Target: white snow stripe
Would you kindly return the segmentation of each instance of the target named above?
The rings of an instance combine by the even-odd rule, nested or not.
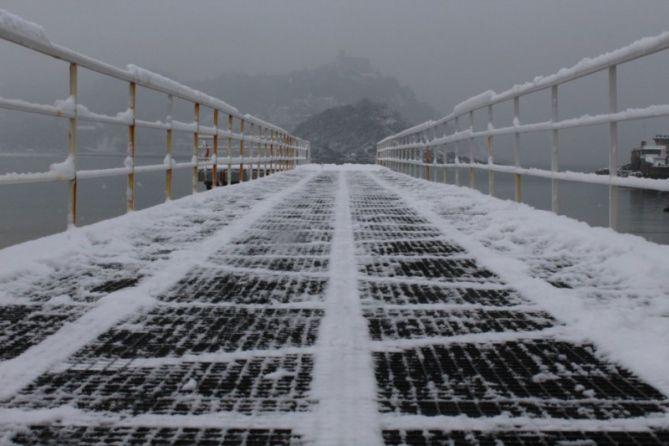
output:
[[[439,336],[410,339],[395,339],[379,341],[372,341],[372,347],[373,351],[378,352],[395,351],[423,347],[433,345],[440,345],[474,343],[492,344],[503,343],[512,341],[542,339],[562,339],[569,336],[564,327],[551,327],[542,330],[475,333],[450,336]]]
[[[274,414],[263,415],[258,413],[251,416],[237,413],[225,412],[220,412],[197,415],[159,415],[147,414],[132,416],[125,414],[115,414],[107,412],[90,412],[77,409],[71,406],[61,406],[56,408],[28,410],[0,408],[0,425],[40,425],[58,423],[65,425],[81,426],[100,425],[112,425],[116,427],[167,427],[216,428],[223,429],[227,428],[246,429],[293,429],[305,423],[308,415],[304,413]]]
[[[414,304],[392,304],[369,300],[364,300],[363,305],[364,309],[373,311],[377,309],[399,311],[411,311],[415,310],[426,311],[475,311],[477,310],[516,313],[531,312],[536,312],[543,309],[534,303],[528,304],[512,304],[501,306],[487,305],[471,303],[436,303]]]
[[[326,296],[326,312],[321,324],[316,346],[317,350],[313,376],[313,395],[318,401],[312,431],[306,436],[319,445],[355,445],[375,446],[383,444],[378,417],[376,398],[377,393],[367,324],[362,314],[357,285],[357,269],[346,174],[340,171],[337,183],[335,231],[332,246],[330,266],[330,279]]]
[[[659,415],[646,418],[634,418],[599,420],[593,419],[567,419],[516,417],[502,415],[491,417],[471,418],[464,416],[451,417],[447,416],[436,416],[400,415],[385,414],[380,417],[384,429],[421,430],[498,431],[528,431],[532,432],[543,431],[624,431],[630,432],[669,427],[669,414]]]

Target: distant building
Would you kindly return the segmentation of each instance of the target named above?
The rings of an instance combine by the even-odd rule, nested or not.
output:
[[[656,178],[669,178],[669,161],[668,157],[669,139],[669,135],[661,134],[653,137],[655,145],[648,145],[646,141],[642,141],[640,146],[633,149],[631,156],[630,169],[641,173],[643,177]]]

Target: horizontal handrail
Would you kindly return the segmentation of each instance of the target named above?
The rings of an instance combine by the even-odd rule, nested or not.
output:
[[[451,113],[437,120],[430,120],[409,128],[385,138],[378,143],[380,144],[401,137],[420,133],[476,111],[511,100],[515,98],[548,89],[607,69],[612,66],[623,64],[664,50],[669,49],[669,31],[653,37],[646,37],[638,40],[629,45],[593,58],[585,58],[569,68],[564,68],[553,74],[545,76],[538,76],[531,81],[522,84],[518,84],[500,93],[490,90],[469,98],[456,105]]]
[[[132,173],[132,169],[127,167],[117,167],[115,168],[91,169],[76,170],[69,173],[63,173],[56,170],[45,172],[7,173],[0,176],[0,185],[10,185],[48,182],[69,181],[75,178],[82,179],[87,179],[107,177],[122,176]],[[238,157],[231,157],[219,156],[216,164],[212,161],[186,162],[175,162],[171,164],[157,164],[135,165],[134,170],[135,173],[141,173],[183,169],[196,167],[201,168],[211,167],[215,165],[220,169],[225,168],[229,162],[234,166],[239,166],[241,162],[252,163],[284,162],[295,160],[291,157],[247,157],[243,160]],[[302,156],[299,160],[306,161]]]
[[[442,169],[445,181],[447,169],[455,169],[456,184],[460,184],[461,169],[469,171],[469,186],[474,187],[474,170],[488,171],[488,188],[490,195],[494,193],[494,171],[515,175],[515,199],[521,202],[521,184],[523,176],[551,178],[551,209],[558,213],[558,181],[567,181],[608,185],[610,193],[609,206],[609,225],[615,229],[617,214],[617,186],[669,192],[669,180],[656,180],[644,178],[618,176],[618,123],[636,120],[669,116],[669,104],[650,105],[619,111],[618,104],[617,66],[669,49],[669,31],[657,36],[644,38],[629,45],[594,58],[586,58],[569,68],[564,68],[553,74],[539,77],[499,93],[489,90],[457,104],[451,113],[437,120],[426,121],[385,138],[377,143],[377,162],[398,171],[425,178],[432,178],[436,169]],[[608,175],[559,171],[559,132],[568,129],[609,124]],[[559,87],[570,82],[608,69],[608,113],[559,119]],[[523,168],[520,164],[520,135],[547,132],[551,135],[551,169]],[[520,123],[520,99],[530,94],[549,89],[551,93],[551,119],[547,121]],[[494,138],[502,135],[513,135],[513,167],[494,164]],[[513,100],[513,119],[511,125],[496,127],[494,123],[494,106]],[[474,148],[476,139],[485,139],[488,155],[488,163],[474,163]],[[474,130],[474,112],[487,109],[487,127],[481,130]],[[460,163],[461,150],[466,145],[470,162]],[[449,150],[454,152],[455,163],[447,162]],[[468,126],[462,125],[466,118]]]
[[[135,209],[135,174],[164,171],[166,175],[165,200],[171,199],[173,170],[192,168],[192,192],[196,192],[200,171],[209,169],[213,187],[218,186],[218,170],[226,169],[227,182],[231,183],[233,165],[239,172],[239,181],[256,178],[282,170],[290,169],[310,159],[310,145],[308,141],[296,137],[280,127],[249,114],[244,114],[224,101],[182,84],[174,80],[135,65],[119,68],[52,42],[42,27],[0,9],[0,38],[49,56],[69,63],[69,96],[52,104],[42,104],[19,99],[0,97],[0,109],[52,116],[69,120],[68,156],[64,162],[52,165],[47,172],[0,174],[0,185],[66,181],[70,182],[68,221],[69,225],[76,224],[77,208],[77,180],[113,176],[128,176],[127,211]],[[128,147],[124,165],[112,168],[81,170],[76,167],[77,149],[77,124],[79,120],[128,127]],[[77,102],[78,68],[83,68],[128,83],[129,91],[129,107],[115,115],[97,113]],[[136,165],[136,131],[143,128],[166,131],[165,162],[161,164]],[[149,121],[136,118],[137,86],[167,95],[168,104],[164,120]],[[191,162],[174,163],[172,155],[174,132],[191,133],[193,138]],[[184,122],[172,119],[175,98],[192,103],[194,112],[194,122]],[[211,160],[198,160],[201,137],[212,137]],[[213,114],[213,126],[204,126],[200,119],[202,106],[209,108]],[[227,150],[227,156],[220,155],[219,150]],[[221,116],[227,122],[219,126]]]

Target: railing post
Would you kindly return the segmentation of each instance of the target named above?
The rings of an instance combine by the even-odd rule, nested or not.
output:
[[[441,152],[442,154],[442,165],[443,163],[442,180],[445,185],[447,182],[447,168],[446,164],[447,160],[447,147],[444,143],[444,145]]]
[[[493,135],[488,135],[486,139],[487,140],[488,160],[488,164],[490,168],[494,164],[493,143]],[[494,196],[494,171],[488,169],[488,191],[490,196]],[[488,104],[488,131],[492,130],[494,124],[493,117],[493,106]]]
[[[260,127],[260,136],[262,140],[262,167],[263,177],[267,176],[267,145],[265,137],[265,130],[267,130],[263,127]]]
[[[127,156],[125,162],[126,167],[130,168],[127,179],[127,190],[126,194],[127,202],[127,211],[131,211],[135,209],[136,205],[135,196],[135,170],[136,138],[136,128],[135,124],[136,112],[136,85],[133,81],[129,83],[130,102],[129,107],[132,113],[132,121],[129,127],[129,138],[127,152]]]
[[[227,159],[228,157],[227,168],[226,181],[228,186],[232,184],[232,139],[231,135],[233,127],[233,118],[232,114],[228,114],[227,125],[228,134],[227,143]]]
[[[239,146],[239,155],[240,159],[239,170],[239,181],[240,183],[244,182],[244,132],[245,122],[243,118],[240,121],[240,137],[241,135]]]
[[[551,142],[552,140],[551,149],[551,170],[553,174],[553,177],[551,181],[551,208],[554,213],[559,213],[559,185],[558,181],[554,176],[558,170],[559,133],[557,129],[553,127]],[[559,120],[558,97],[558,86],[554,85],[551,89],[551,114],[553,123],[557,123]]]
[[[274,173],[274,148],[275,132],[274,130],[270,130],[270,144],[269,148],[270,160],[269,159],[270,167],[270,175]]]
[[[612,121],[609,126],[610,147],[609,148],[609,178],[611,182],[617,174],[618,166],[618,122]],[[617,65],[614,65],[609,68],[608,78],[609,76],[609,113],[618,113]],[[609,227],[615,230],[618,228],[618,187],[611,184],[609,186]]]
[[[469,161],[472,165],[475,161],[474,156],[474,139],[472,135],[469,139],[469,156],[470,160]],[[470,188],[475,188],[475,171],[473,166],[470,166],[469,172],[469,176]],[[474,127],[474,115],[473,111],[469,111],[469,121],[470,129],[473,133]]]
[[[259,141],[255,141],[257,142],[254,142],[254,149],[253,154],[255,161],[256,179],[260,177],[260,167],[261,163],[260,158],[260,152],[261,144]],[[256,130],[257,130],[255,134],[256,138],[260,138],[261,127],[259,124]]]
[[[414,170],[414,175],[412,175],[416,178],[420,178],[420,170],[421,168],[420,161],[422,153],[421,152],[421,148],[414,148],[413,150],[414,166],[413,164]]]
[[[514,144],[513,149],[514,165],[516,168],[520,168],[520,134],[517,130],[514,134]],[[518,172],[514,176],[514,197],[516,202],[522,202],[522,177]],[[518,96],[514,96],[514,112],[513,125],[516,126],[520,124],[520,101]]]
[[[249,179],[251,182],[254,178],[254,159],[256,154],[255,152],[256,144],[251,139],[250,145],[247,149],[249,154],[251,158],[249,164]],[[251,138],[255,137],[255,125],[253,121],[251,121],[249,127],[249,134]]]
[[[261,148],[261,144],[258,140],[254,144],[254,155],[256,170],[256,178],[260,178],[261,164],[260,154]],[[256,138],[261,139],[261,132],[262,126],[258,125],[256,134]]]
[[[460,169],[458,165],[459,164],[460,142],[455,140],[455,154],[454,159],[455,169],[455,184],[460,187]],[[459,117],[455,117],[455,127],[454,132],[460,132],[460,122]]]
[[[283,161],[283,155],[284,137],[282,133],[281,132],[277,132],[277,138],[278,142],[277,147],[277,170],[280,172],[284,170]]]
[[[429,180],[430,176],[430,148],[429,143],[422,148],[422,154],[421,158],[422,168],[421,170],[422,174],[422,179]]]
[[[75,227],[77,220],[77,187],[76,160],[77,138],[77,100],[78,70],[76,64],[72,63],[69,66],[69,95],[74,102],[74,115],[69,119],[68,140],[68,154],[69,162],[75,166],[74,177],[69,180],[68,215],[67,219],[68,227]]]
[[[195,129],[193,136],[193,149],[192,162],[195,164],[192,169],[192,192],[194,195],[197,191],[198,175],[198,165],[199,137],[200,115],[200,104],[195,102],[194,107]]]
[[[172,127],[173,121],[173,114],[174,100],[172,95],[168,95],[168,112],[166,120],[169,127],[166,132],[166,160],[167,164],[165,182],[165,201],[168,201],[172,199],[173,172],[173,161],[172,157],[173,149],[173,131]]]
[[[219,113],[218,109],[213,109],[213,121],[215,132],[213,136],[213,162],[211,170],[212,189],[217,187],[218,183],[218,139]]]

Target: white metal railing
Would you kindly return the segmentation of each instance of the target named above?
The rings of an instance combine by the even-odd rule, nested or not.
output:
[[[494,172],[514,174],[515,200],[522,201],[522,175],[551,178],[551,208],[556,213],[559,209],[558,180],[609,185],[609,225],[614,229],[617,225],[617,188],[621,186],[669,192],[669,180],[625,177],[618,176],[618,122],[669,116],[669,103],[619,111],[618,106],[617,66],[665,50],[669,48],[669,31],[657,36],[641,39],[627,46],[592,59],[585,59],[570,68],[565,68],[552,75],[541,77],[499,93],[488,91],[468,99],[455,106],[450,114],[436,121],[427,121],[388,137],[377,143],[377,163],[397,171],[436,181],[437,170],[441,168],[444,182],[449,168],[455,169],[455,183],[461,185],[461,169],[469,170],[469,187],[474,187],[475,170],[488,171],[488,191],[494,195]],[[609,128],[608,175],[563,171],[559,171],[560,130],[608,124]],[[558,95],[560,85],[606,70],[608,71],[608,113],[560,119]],[[551,169],[522,168],[520,164],[521,134],[551,132]],[[520,99],[530,94],[551,89],[551,121],[520,123]],[[513,135],[513,166],[494,164],[494,136]],[[495,127],[493,119],[494,105],[513,102],[513,121],[505,127]],[[475,138],[485,138],[488,155],[487,164],[474,162]],[[487,128],[480,131],[474,131],[474,112],[487,111]],[[465,144],[468,149],[469,163],[459,162]],[[454,162],[447,162],[449,153],[454,153]],[[469,127],[462,128],[466,118]]]
[[[237,167],[240,181],[255,177],[291,168],[310,159],[310,147],[309,142],[296,137],[279,127],[248,114],[243,114],[223,101],[138,66],[130,65],[122,69],[79,53],[50,41],[42,27],[0,9],[0,38],[49,56],[66,61],[69,65],[69,97],[50,105],[0,97],[0,109],[59,117],[69,120],[68,155],[64,162],[53,164],[48,172],[12,173],[0,175],[0,185],[54,181],[69,181],[68,225],[75,225],[77,216],[77,188],[80,179],[114,176],[127,176],[127,211],[134,210],[136,205],[135,174],[144,172],[165,171],[165,200],[172,198],[173,171],[177,169],[192,169],[192,193],[197,192],[198,173],[202,169],[209,169],[212,178],[218,179],[218,169],[226,169],[227,183],[231,183],[233,166]],[[128,127],[128,147],[124,165],[114,168],[87,170],[77,169],[77,124],[80,120]],[[129,108],[113,116],[96,113],[79,103],[77,94],[79,68],[84,68],[129,84]],[[151,165],[135,165],[137,128],[157,129],[166,131],[164,163]],[[137,86],[167,95],[168,105],[164,120],[152,122],[135,118]],[[172,155],[174,132],[191,133],[193,138],[193,155],[189,162],[175,162]],[[175,98],[191,103],[194,111],[194,122],[181,122],[172,118]],[[212,138],[212,155],[207,159],[197,159],[200,137]],[[200,116],[204,106],[213,112],[213,126],[202,126]],[[221,137],[225,142],[226,154],[221,154]],[[226,123],[221,125],[220,119],[227,119]],[[212,187],[216,187],[218,181],[213,181]]]

